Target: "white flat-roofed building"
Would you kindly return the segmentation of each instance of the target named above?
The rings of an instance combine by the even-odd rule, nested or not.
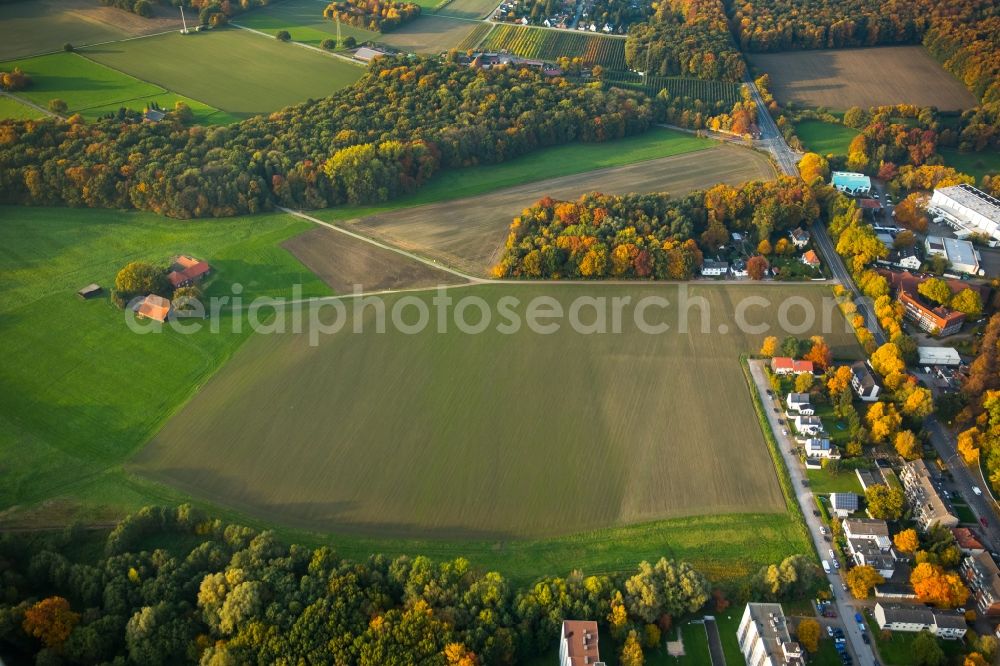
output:
[[[803,651],[797,642],[792,641],[785,617],[781,605],[774,603],[749,603],[746,607],[737,632],[738,643],[748,666],[803,666],[805,662]]]
[[[928,236],[925,241],[925,247],[928,256],[941,256],[946,258],[955,271],[975,275],[980,274],[980,257],[973,244],[969,241],[937,236]]]
[[[851,172],[842,172],[836,171],[831,174],[831,184],[837,189],[848,194],[857,195],[867,194],[871,189],[871,181],[869,177],[863,173]]]
[[[932,366],[936,365],[947,366],[957,366],[961,364],[961,358],[957,349],[946,347],[929,347],[923,346],[917,348],[920,366]]]
[[[960,232],[985,234],[995,241],[1000,241],[1000,200],[970,185],[962,184],[943,188],[935,189],[927,211],[941,218],[950,226]]]

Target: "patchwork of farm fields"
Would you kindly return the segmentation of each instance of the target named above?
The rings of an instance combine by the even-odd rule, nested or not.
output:
[[[181,25],[180,17],[175,8],[162,7],[153,2],[154,17],[144,18],[132,13],[101,5],[90,0],[33,0],[21,2],[0,3],[0,24],[2,31],[0,42],[0,60],[61,51],[65,42],[78,46],[122,39],[139,35],[179,29]]]
[[[737,147],[706,143],[690,147],[706,149],[627,165],[544,180],[538,180],[474,197],[377,213],[348,220],[343,224],[407,250],[414,251],[470,273],[485,275],[498,258],[513,217],[543,196],[572,200],[589,191],[598,190],[608,194],[665,191],[677,196],[721,182],[734,184],[754,179],[773,179],[776,173],[764,155]],[[345,219],[341,210],[317,211],[317,216],[327,220]]]
[[[153,101],[166,109],[172,109],[177,101],[183,101],[191,107],[197,121],[202,123],[221,124],[233,122],[235,118],[213,107],[93,61],[77,53],[63,52],[0,63],[0,68],[20,68],[33,77],[33,84],[25,90],[14,93],[13,97],[21,97],[43,108],[53,99],[61,99],[67,103],[69,113],[78,113],[88,120],[95,120],[122,107],[141,111]],[[17,118],[22,109],[0,106],[0,118]]]
[[[469,34],[479,26],[479,22],[439,15],[426,14],[394,30],[379,37],[379,41],[400,50],[421,54],[435,55],[456,47],[464,41]]]
[[[233,20],[236,24],[273,35],[282,30],[287,30],[293,41],[319,47],[325,39],[337,39],[338,29],[336,23],[321,16],[324,5],[313,0],[283,0],[238,16]],[[379,33],[342,23],[340,27],[341,39],[352,35],[359,43],[379,39]],[[342,49],[342,45],[338,43],[337,48]]]
[[[507,24],[500,24],[490,33],[482,45],[484,50],[503,50],[522,57],[552,60],[562,56],[582,58],[586,63],[598,65],[611,70],[626,70],[625,57],[625,39],[571,31],[561,31]]]
[[[339,58],[271,39],[235,27],[187,36],[175,33],[87,48],[82,51],[87,57],[143,80],[198,100],[238,117],[270,112],[309,98],[321,98],[351,84],[363,75],[364,69]]]
[[[942,68],[921,46],[895,46],[885,47],[791,52],[768,54],[753,54],[750,58],[753,67],[770,75],[772,93],[781,104],[791,102],[808,106],[844,110],[852,106],[868,107],[878,105],[913,104],[919,106],[934,106],[943,110],[965,109],[976,105],[976,100],[960,81]]]
[[[732,312],[743,297],[770,297],[771,308],[761,308],[752,323],[770,323],[780,301],[795,295],[818,305],[826,290],[817,288],[690,285],[686,296],[705,298],[709,332],[680,333],[678,306],[658,307],[648,321],[669,323],[671,332],[651,336],[635,326],[627,308],[620,334],[590,335],[574,332],[565,322],[554,334],[536,334],[523,324],[513,335],[497,330],[500,314],[479,334],[460,332],[453,323],[444,334],[434,324],[414,334],[389,325],[385,333],[375,333],[375,305],[358,318],[367,331],[355,334],[351,324],[311,346],[308,335],[255,335],[131,462],[133,470],[217,503],[294,526],[385,536],[495,539],[560,535],[679,516],[722,513],[784,513],[785,505],[772,461],[759,430],[738,355],[758,347],[763,336],[738,334]],[[524,285],[461,287],[447,293],[453,298],[476,297],[494,314],[502,297],[518,299],[511,307],[522,317],[532,298],[546,298],[566,312],[575,298],[663,296],[675,304],[682,298],[677,285]],[[854,349],[853,337],[833,307],[834,329],[825,333],[837,354]],[[434,310],[431,294],[385,297],[387,311],[400,299],[408,299],[406,321],[412,323],[419,302]],[[466,321],[479,322],[479,307],[474,306]]]

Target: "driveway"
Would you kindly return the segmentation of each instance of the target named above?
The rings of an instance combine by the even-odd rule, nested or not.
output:
[[[787,427],[779,423],[779,419],[783,419],[783,408],[779,414],[774,412],[775,407],[781,408],[780,402],[766,393],[770,388],[764,369],[764,362],[752,359],[749,363],[752,376],[766,412],[769,424],[774,433],[786,467],[789,473],[796,496],[815,547],[822,559],[826,559],[830,546],[821,531],[822,521],[812,513],[816,507],[813,492],[803,483],[806,478],[805,469],[793,451],[796,444],[792,438],[781,434]],[[851,595],[842,589],[842,581],[838,569],[833,569],[827,577],[839,617],[833,624],[845,630],[849,649],[855,659],[855,663],[864,666],[874,666],[875,657],[870,646],[865,644],[861,636],[862,633],[853,619],[856,611]]]

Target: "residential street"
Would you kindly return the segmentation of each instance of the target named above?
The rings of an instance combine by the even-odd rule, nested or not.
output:
[[[830,547],[821,530],[821,519],[814,515],[816,504],[811,489],[803,483],[806,477],[804,468],[793,450],[795,443],[792,438],[781,434],[784,426],[778,422],[783,418],[784,410],[779,413],[773,411],[777,401],[766,393],[770,389],[762,361],[750,360],[749,365],[770,425],[778,443],[806,524],[821,559],[830,559],[825,555]],[[845,631],[849,648],[857,664],[868,666],[875,664],[875,657],[870,646],[864,643],[861,632],[853,618],[856,610],[852,604],[851,594],[842,589],[842,580],[837,569],[833,569],[828,578],[839,617],[834,622]]]

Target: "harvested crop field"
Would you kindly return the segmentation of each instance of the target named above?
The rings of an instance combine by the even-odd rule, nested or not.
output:
[[[596,190],[610,194],[665,191],[677,196],[722,182],[734,184],[753,179],[772,179],[776,176],[766,157],[752,151],[727,145],[719,145],[699,151],[617,167],[529,183],[478,196],[386,212],[346,222],[345,226],[474,274],[485,274],[496,261],[513,217],[542,197],[549,196],[559,199],[574,199],[587,192]]]
[[[380,37],[379,41],[398,49],[420,54],[438,54],[458,46],[479,24],[478,22],[438,15],[426,14]]]
[[[282,247],[289,251],[337,294],[351,294],[357,284],[365,292],[393,289],[415,288],[460,283],[465,281],[450,273],[433,268],[393,252],[329,229],[320,227],[308,231],[282,243]]]
[[[29,56],[61,50],[66,42],[78,46],[177,29],[181,27],[180,15],[177,9],[152,3],[154,17],[144,18],[127,11],[103,6],[92,0],[32,0],[0,4],[0,59]]]
[[[976,105],[976,100],[962,83],[942,68],[921,46],[898,46],[890,47],[789,52],[772,54],[755,54],[749,57],[754,67],[769,74],[772,82],[771,90],[780,103],[794,102],[803,105],[843,110],[855,105],[865,108],[877,105],[913,104],[919,106],[935,106],[943,110],[965,109]]]
[[[352,324],[310,346],[308,335],[255,335],[153,439],[129,464],[135,471],[203,498],[288,525],[386,537],[492,538],[552,536],[671,517],[728,513],[784,513],[785,503],[753,407],[738,355],[757,348],[766,333],[738,334],[733,312],[742,298],[770,297],[772,307],[751,310],[750,323],[774,322],[778,304],[793,295],[817,303],[830,292],[822,287],[703,285],[523,285],[459,287],[447,292],[456,301],[446,317],[447,333],[439,333],[436,313],[425,330],[408,335],[389,324],[384,334],[374,332],[374,305],[363,314],[365,333],[355,335]],[[708,302],[708,332],[702,332],[696,308],[691,308],[691,333],[679,333],[678,306],[650,308],[644,319],[672,326],[666,334],[645,334],[634,325],[634,309],[625,307],[621,334],[590,335],[574,332],[565,319],[556,333],[535,334],[524,321],[531,299],[551,297],[566,311],[576,297],[631,297],[633,304],[652,294],[679,303],[682,289]],[[479,297],[494,317],[483,333],[459,332],[452,317],[464,296]],[[855,340],[835,308],[831,308],[833,325],[826,337],[837,356],[856,356]],[[408,299],[406,322],[414,322],[417,301],[436,311],[431,294],[384,297],[388,312],[399,299]],[[512,309],[523,324],[512,334],[496,330],[508,318],[496,304],[505,296],[520,300]],[[471,307],[464,321],[479,322],[479,307]],[[580,319],[591,323],[594,310],[587,307]]]
[[[479,19],[487,16],[500,4],[499,0],[452,0],[435,11],[438,15],[458,17],[468,19]]]
[[[162,87],[190,97],[239,117],[270,112],[307,99],[324,97],[351,84],[364,74],[365,69],[333,56],[232,27],[184,36],[176,33],[88,48],[82,51],[88,58]]]

